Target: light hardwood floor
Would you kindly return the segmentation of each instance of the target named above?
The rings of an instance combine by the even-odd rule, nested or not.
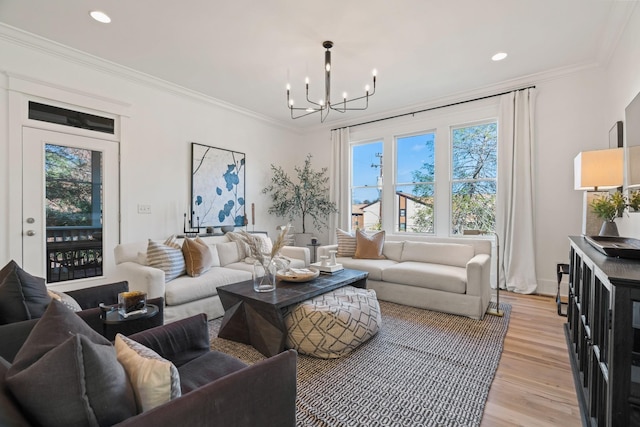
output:
[[[581,426],[581,420],[563,327],[567,317],[558,316],[554,298],[535,295],[521,295],[503,291],[500,295],[500,302],[511,304],[512,308],[509,325],[499,366],[490,390],[481,425],[483,427],[510,426],[561,426],[565,427]]]

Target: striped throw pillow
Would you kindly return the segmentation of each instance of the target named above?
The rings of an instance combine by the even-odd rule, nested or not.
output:
[[[356,236],[340,229],[336,229],[337,238],[338,244],[338,248],[337,257],[353,257],[355,253],[356,249]]]
[[[179,244],[175,243],[175,237],[173,236],[163,243],[160,243],[149,240],[147,252],[148,265],[152,267],[157,268],[165,272],[165,282],[168,282],[185,273],[186,269],[185,262],[181,247]],[[172,239],[174,244],[178,247],[172,246]]]

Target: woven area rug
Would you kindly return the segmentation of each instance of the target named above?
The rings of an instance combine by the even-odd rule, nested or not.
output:
[[[338,359],[326,360],[300,355],[298,361],[297,426],[337,427],[342,426],[478,426],[481,421],[488,393],[498,365],[508,325],[511,305],[500,304],[504,317],[486,316],[482,321],[380,301],[382,316],[382,328],[378,334],[348,355]],[[233,355],[249,364],[265,358],[252,347],[216,337],[222,319],[215,319],[210,322],[211,348]]]

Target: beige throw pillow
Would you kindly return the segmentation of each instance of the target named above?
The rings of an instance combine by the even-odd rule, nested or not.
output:
[[[115,347],[117,359],[124,368],[132,385],[138,406],[139,411],[144,412],[163,404],[173,399],[181,396],[180,379],[178,371],[175,365],[147,347],[118,333],[115,339]]]
[[[182,252],[184,256],[186,269],[187,274],[192,277],[197,277],[210,269],[213,263],[213,259],[211,251],[208,245],[201,239],[198,237],[194,239],[185,238],[185,239],[182,245]]]
[[[354,235],[340,229],[336,229],[336,232],[338,244],[338,248],[337,257],[353,257],[355,253],[356,247],[356,239]]]
[[[356,249],[353,258],[366,259],[387,259],[382,253],[383,251],[385,236],[385,231],[380,231],[370,236],[359,230],[356,230]]]

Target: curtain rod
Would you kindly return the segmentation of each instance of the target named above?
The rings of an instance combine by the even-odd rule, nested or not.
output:
[[[405,116],[413,115],[442,108],[444,108],[482,100],[498,96],[501,96],[512,92],[536,88],[533,84],[532,86],[524,87],[519,89],[515,89],[507,91],[500,93],[489,95],[476,98],[447,104],[428,108],[412,112],[405,113],[369,121],[347,126],[340,127],[331,129],[331,131],[354,127],[397,118]]]

